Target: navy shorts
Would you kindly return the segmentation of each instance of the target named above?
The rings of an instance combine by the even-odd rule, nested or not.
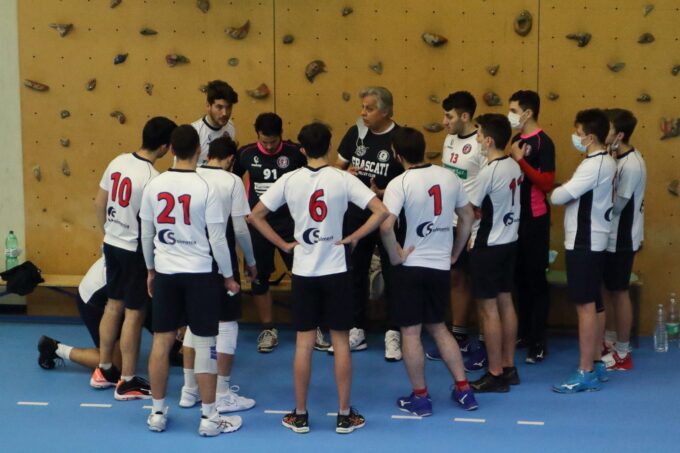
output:
[[[629,289],[630,285],[630,281],[635,253],[634,251],[621,251],[619,252],[606,252],[604,262],[603,275],[604,285],[607,290],[612,291],[625,291]]]
[[[567,275],[567,282],[568,296],[570,301],[576,304],[584,304],[595,302],[598,313],[602,308],[601,287],[603,280],[603,267],[605,256],[605,252],[596,252],[588,250],[566,250],[565,256]]]
[[[146,308],[149,302],[147,287],[147,269],[142,252],[133,252],[104,243],[103,247],[106,264],[107,295],[109,299],[120,300],[124,302],[125,308],[130,309],[138,310]]]
[[[513,288],[517,248],[517,242],[513,243],[482,247],[474,247],[470,252],[470,265],[472,288],[473,296],[477,299],[492,299],[497,297],[499,293],[507,292],[511,292]]]
[[[350,289],[352,284],[350,272],[343,272],[324,276],[306,277],[293,274],[292,279],[292,305],[293,323],[296,331],[307,331],[315,329],[319,326],[327,326],[330,330],[347,331],[353,326],[353,302]]]
[[[392,324],[401,327],[411,326],[421,324],[435,324],[444,322],[446,310],[449,305],[451,284],[450,271],[422,267],[400,266],[392,267],[394,279],[393,301],[390,307],[390,320]]]

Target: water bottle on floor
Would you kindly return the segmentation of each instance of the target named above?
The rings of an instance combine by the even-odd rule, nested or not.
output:
[[[680,332],[680,314],[678,311],[678,307],[675,296],[675,293],[671,293],[670,296],[669,308],[669,312],[668,319],[666,323],[667,334],[669,342],[678,340]]]
[[[8,270],[18,265],[18,258],[19,254],[18,245],[18,241],[13,231],[10,230],[6,238],[5,243],[5,270]]]
[[[657,319],[656,326],[654,334],[654,347],[656,352],[668,352],[668,339],[665,322],[665,316],[664,309],[663,305],[659,304],[657,310]]]

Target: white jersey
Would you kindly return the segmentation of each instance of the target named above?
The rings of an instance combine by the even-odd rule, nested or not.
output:
[[[105,261],[104,257],[100,257],[89,269],[80,283],[78,290],[80,296],[83,302],[87,304],[95,293],[105,287],[107,283]]]
[[[481,145],[476,141],[477,133],[476,131],[467,136],[447,135],[444,142],[442,154],[442,166],[454,172],[460,179],[465,189],[468,193],[481,169],[486,164],[487,158],[481,154]],[[454,213],[453,225],[457,225],[457,217]],[[474,230],[479,225],[475,222]]]
[[[575,199],[566,206],[564,222],[565,238],[565,250],[577,250],[602,251],[606,249],[611,228],[612,197],[613,185],[616,172],[616,162],[604,151],[586,156],[578,166],[571,179],[561,186]]]
[[[478,231],[473,231],[471,241],[473,247],[482,247],[506,244],[517,241],[520,216],[520,186],[523,176],[522,172],[518,164],[509,155],[490,161],[482,168],[468,194],[471,203],[481,209],[481,217]]]
[[[213,259],[206,229],[208,224],[225,223],[230,210],[230,203],[222,203],[216,190],[209,185],[207,181],[195,171],[175,169],[170,169],[152,180],[145,190],[140,214],[141,220],[153,222],[155,230],[154,243],[154,269],[162,274],[192,273],[208,273],[212,271]]]
[[[116,157],[108,166],[100,182],[100,188],[108,193],[104,242],[110,245],[130,251],[137,251],[139,246],[140,226],[138,217],[144,189],[152,178],[158,174],[151,162],[134,153],[127,153]]]
[[[249,215],[251,211],[246,197],[245,188],[241,179],[232,173],[225,170],[219,167],[212,167],[204,166],[197,169],[197,173],[204,179],[217,191],[217,195],[227,209],[225,217],[227,221],[229,216],[236,217],[245,216]]]
[[[198,132],[201,150],[198,162],[198,167],[207,164],[208,158],[209,144],[215,139],[227,135],[235,141],[236,139],[236,131],[232,120],[230,119],[225,126],[218,128],[211,126],[208,122],[205,116],[191,124],[196,130]]]
[[[294,248],[293,274],[301,276],[320,276],[340,273],[348,271],[347,262],[349,257],[344,245],[336,245],[343,237],[343,218],[350,202],[361,209],[365,209],[375,193],[365,186],[358,178],[336,168],[328,166],[315,169],[304,167],[282,175],[259,199],[269,211],[275,211],[284,204],[287,204],[295,224],[294,237],[299,244]]]
[[[644,195],[646,184],[646,168],[645,163],[640,152],[634,149],[617,157],[617,173],[614,188],[615,196],[620,196],[629,200],[621,213],[616,216],[612,216],[612,226],[607,250],[611,252],[622,251],[637,251],[643,239],[644,229]]]
[[[406,266],[423,267],[441,270],[451,270],[451,253],[453,244],[452,221],[456,209],[468,205],[468,198],[460,180],[449,171],[437,166],[427,165],[409,169],[389,183],[384,194],[383,201],[390,213],[399,216],[402,208],[405,212],[406,224],[406,232],[404,248],[415,246],[414,250],[402,265]]]

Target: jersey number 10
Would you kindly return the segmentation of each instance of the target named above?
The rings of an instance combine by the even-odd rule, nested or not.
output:
[[[176,224],[176,219],[171,214],[176,204],[174,195],[166,192],[160,192],[157,197],[158,201],[165,201],[165,206],[161,213],[157,216],[157,222],[160,224]],[[191,195],[185,194],[176,198],[183,207],[183,219],[185,225],[191,225],[190,216],[190,209]]]
[[[116,202],[117,201],[120,206],[124,208],[129,205],[132,193],[132,184],[130,178],[126,177],[121,179],[121,172],[116,172],[111,174],[111,178],[113,181],[113,186],[111,192],[111,202]]]

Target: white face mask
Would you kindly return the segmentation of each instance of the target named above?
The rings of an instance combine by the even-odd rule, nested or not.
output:
[[[572,135],[572,143],[575,149],[580,152],[584,154],[587,150],[587,145],[583,145],[582,142],[582,138],[574,132]]]
[[[513,129],[517,129],[521,127],[521,115],[517,113],[513,112],[509,112],[507,116],[511,126]]]
[[[619,146],[619,142],[616,137],[614,139],[610,145],[610,150],[614,151],[618,150]]]

